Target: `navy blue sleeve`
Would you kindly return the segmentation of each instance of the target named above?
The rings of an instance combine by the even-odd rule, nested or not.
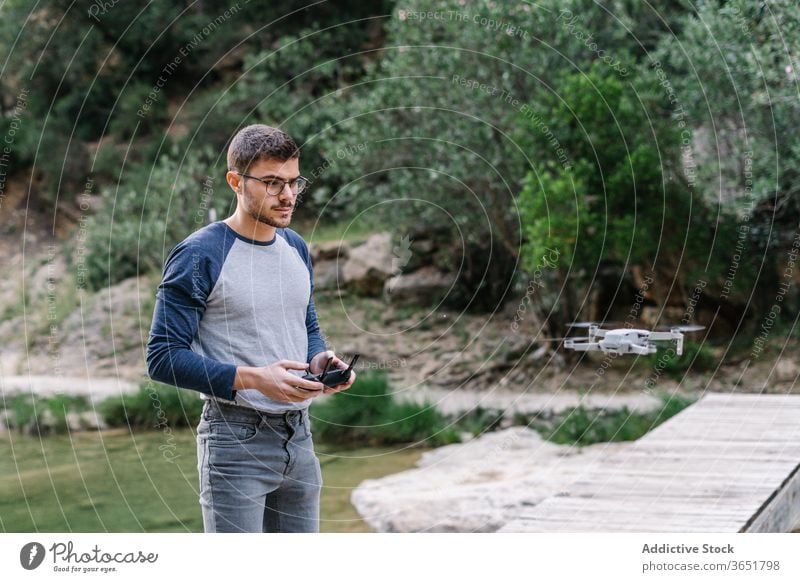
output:
[[[147,367],[150,378],[160,382],[197,391],[212,396],[233,400],[235,396],[233,385],[236,373],[236,365],[229,363],[223,363],[196,353],[190,347],[206,307],[206,300],[212,289],[221,268],[212,258],[208,250],[184,240],[171,251],[165,263],[162,280],[158,287],[154,314],[147,349]]]
[[[313,356],[320,352],[326,351],[327,348],[321,333],[313,298],[314,287],[313,274],[313,267],[310,255],[307,250],[307,263],[309,270],[311,282],[311,294],[307,310],[306,321],[306,325],[308,337],[308,351],[307,362],[311,362]]]

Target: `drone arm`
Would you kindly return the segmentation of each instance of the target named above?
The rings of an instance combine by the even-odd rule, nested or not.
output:
[[[598,327],[594,326],[590,328],[589,335],[592,338],[604,338],[608,330],[602,329]]]
[[[648,339],[658,341],[666,341],[676,339],[678,339],[679,335],[673,332],[657,331],[659,332],[650,332]]]
[[[683,341],[684,337],[682,332],[678,331],[663,331],[659,332],[651,332],[649,336],[649,341],[661,341],[676,340],[676,355],[682,355],[683,349]]]
[[[640,355],[646,355],[650,353],[654,353],[656,351],[654,346],[641,345],[633,344],[629,344],[628,348],[630,353],[634,353]]]
[[[593,342],[587,342],[584,338],[580,338],[580,341],[571,340],[569,339],[565,340],[564,344],[565,348],[571,349],[577,351],[596,351],[599,347],[597,343]]]

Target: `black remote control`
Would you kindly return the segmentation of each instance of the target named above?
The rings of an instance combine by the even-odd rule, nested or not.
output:
[[[344,369],[336,369],[330,370],[329,368],[333,358],[328,358],[322,373],[317,375],[307,372],[301,377],[304,379],[323,383],[325,386],[332,387],[345,383],[349,380],[352,370],[360,355],[357,352],[350,361],[348,368]]]

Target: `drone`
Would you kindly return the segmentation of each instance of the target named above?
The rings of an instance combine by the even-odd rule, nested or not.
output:
[[[668,331],[653,331],[641,329],[626,328],[618,329],[601,329],[600,324],[589,322],[570,323],[570,327],[579,328],[588,328],[588,337],[566,338],[563,347],[577,351],[601,351],[605,353],[620,354],[634,353],[633,354],[645,355],[657,352],[657,346],[655,342],[668,341],[676,341],[676,354],[682,356],[684,333],[700,331],[706,327],[699,325],[683,325],[670,327]]]

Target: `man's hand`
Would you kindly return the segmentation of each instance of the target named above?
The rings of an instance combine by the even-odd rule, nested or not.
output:
[[[305,370],[309,367],[306,363],[287,360],[282,360],[269,366],[263,367],[238,367],[233,388],[238,390],[242,389],[254,389],[275,400],[289,402],[298,402],[321,395],[325,387],[322,383],[311,381],[290,373],[289,370]]]
[[[345,369],[349,366],[336,356],[332,350],[327,350],[316,354],[312,359],[309,365],[311,374],[320,374],[324,368],[328,358],[333,358],[331,369]],[[356,378],[356,372],[352,369],[349,380],[345,383],[332,387],[324,386],[323,393],[327,394],[344,391],[352,386]]]

